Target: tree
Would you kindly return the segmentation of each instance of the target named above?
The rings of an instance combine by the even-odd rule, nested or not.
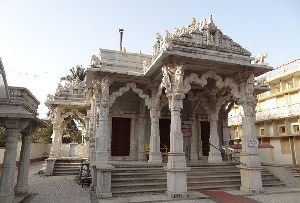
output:
[[[51,136],[53,132],[53,127],[52,123],[50,119],[41,119],[46,123],[47,127],[45,128],[40,128],[33,134],[32,138],[32,142],[37,143],[51,143],[52,141]]]
[[[73,142],[80,143],[81,141],[81,132],[78,128],[76,123],[73,118],[69,123],[68,122],[64,130],[63,135],[62,142],[64,143],[68,143]]]
[[[86,75],[86,69],[81,66],[83,65],[76,65],[76,70],[73,66],[69,71],[71,72],[71,74],[60,78],[60,81],[66,81],[68,82],[74,80],[74,79],[79,78],[80,81],[85,81]]]
[[[0,147],[4,147],[6,143],[6,132],[4,127],[0,127]]]

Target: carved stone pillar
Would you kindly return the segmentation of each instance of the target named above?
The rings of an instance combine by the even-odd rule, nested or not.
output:
[[[174,198],[181,197],[187,197],[187,181],[186,172],[190,171],[190,168],[186,167],[186,161],[185,154],[183,150],[183,138],[181,130],[181,124],[180,109],[182,105],[182,100],[178,99],[171,99],[170,103],[171,115],[171,119],[170,142],[170,152],[168,153],[167,174],[167,190],[166,194],[170,197]]]
[[[14,201],[14,180],[15,176],[16,160],[17,152],[18,138],[20,134],[21,130],[23,130],[28,124],[28,120],[16,119],[8,119],[4,121],[6,130],[6,145],[4,155],[3,163],[1,171],[0,186],[0,202],[7,203],[13,203]]]
[[[160,139],[159,122],[160,112],[156,107],[152,107],[150,110],[151,126],[150,146],[150,150],[148,163],[162,163],[162,156],[160,150]]]
[[[258,146],[258,141],[256,137],[255,128],[255,109],[257,102],[257,97],[253,96],[254,86],[254,74],[250,72],[246,72],[240,75],[243,77],[244,81],[240,82],[240,90],[243,96],[236,102],[243,107],[244,115],[242,119],[242,151],[240,154],[240,160],[242,164],[240,165],[241,179],[241,184],[240,190],[245,191],[251,193],[259,193],[264,192],[262,185],[261,171],[262,169],[259,157]]]
[[[190,138],[190,160],[193,161],[198,160],[198,152],[197,148],[198,140],[197,123],[196,118],[193,117],[191,120],[191,124],[192,136]]]
[[[240,161],[244,164],[239,166],[241,173],[241,185],[240,189],[247,192],[252,193],[260,193],[265,191],[262,186],[261,171],[262,169],[259,157],[258,147],[258,141],[256,137],[255,130],[255,126],[254,119],[253,115],[255,115],[254,110],[256,103],[252,97],[250,96],[245,98],[238,101],[238,104],[242,106],[244,111],[244,116],[242,120],[242,151],[240,154]]]
[[[131,118],[131,122],[130,135],[130,152],[129,157],[130,155],[131,160],[137,160],[137,156],[136,141],[136,137],[135,128],[136,118]]]
[[[52,109],[51,109],[50,113],[53,126],[53,132],[51,138],[52,138],[52,142],[51,149],[49,157],[52,158],[58,158],[59,146],[59,137],[61,132],[61,128],[62,122],[63,121],[61,117],[62,109],[57,107],[58,108]]]
[[[62,138],[63,130],[62,126],[60,126],[58,136],[58,157],[62,157]]]
[[[30,127],[29,129],[22,133],[22,144],[20,153],[20,157],[19,161],[18,170],[17,183],[15,187],[15,193],[18,194],[25,194],[25,196],[28,192],[28,177],[30,162],[30,147],[32,140],[32,134],[36,129],[36,127]]]
[[[217,148],[219,147],[219,143],[218,126],[218,110],[216,109],[212,109],[207,112],[209,112],[208,117],[210,124],[210,136],[209,140],[210,144],[210,150],[208,160],[208,162],[213,163],[218,163],[222,162],[222,158],[221,153]]]
[[[203,160],[203,154],[202,143],[201,136],[202,138],[201,131],[201,121],[199,115],[197,118],[197,127],[198,133],[197,131],[198,137],[198,143],[197,141],[198,147],[198,154],[199,160]]]
[[[145,114],[140,114],[139,117],[138,121],[139,125],[138,128],[139,126],[139,131],[138,148],[138,161],[145,161],[145,153],[144,149],[145,137],[145,131],[146,121]]]
[[[99,95],[100,99],[99,108],[99,122],[98,127],[96,130],[95,140],[96,158],[97,180],[96,194],[98,198],[108,198],[112,197],[111,188],[111,173],[115,168],[108,163],[108,158],[107,143],[109,130],[108,127],[108,122],[109,108],[111,105],[109,101],[109,87],[110,83],[108,77],[103,77],[101,83],[101,96]]]
[[[167,174],[167,189],[166,193],[170,198],[186,197],[188,196],[187,189],[187,181],[186,172],[190,171],[190,168],[186,167],[186,161],[185,154],[183,150],[183,138],[181,128],[181,119],[180,112],[183,107],[184,90],[183,89],[183,71],[184,67],[180,64],[168,64],[169,72],[166,72],[166,67],[163,67],[163,71],[164,75],[163,81],[168,81],[168,74],[171,73],[171,84],[165,84],[166,90],[168,96],[169,102],[169,106],[171,113],[171,118],[170,141],[170,152],[168,153]]]

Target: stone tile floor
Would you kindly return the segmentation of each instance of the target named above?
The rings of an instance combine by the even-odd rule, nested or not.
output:
[[[48,177],[43,175],[38,174],[38,172],[44,162],[32,162],[30,166],[28,181],[29,181],[29,189],[31,194],[29,197],[22,201],[22,203],[90,203],[111,203],[140,202],[156,203],[161,202],[186,203],[212,203],[216,202],[220,203],[220,201],[216,201],[206,196],[199,192],[191,192],[189,199],[171,199],[163,195],[149,195],[126,197],[117,197],[104,200],[96,199],[95,193],[91,193],[89,187],[85,187],[83,188],[74,181],[75,176],[52,176]],[[263,194],[251,195],[242,192],[238,190],[225,190],[227,193],[248,198],[253,200],[253,202],[272,203],[296,203],[300,202],[300,177],[294,178],[295,188],[266,188],[266,193]]]
[[[83,188],[75,182],[75,175],[67,176],[46,176],[38,174],[39,170],[45,162],[34,162],[30,164],[29,176],[28,179],[30,196],[21,203],[82,203],[91,203],[90,196],[90,190],[88,186]]]

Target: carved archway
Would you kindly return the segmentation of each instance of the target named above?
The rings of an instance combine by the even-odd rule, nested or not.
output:
[[[234,82],[231,78],[227,78],[223,81],[221,77],[222,76],[217,75],[215,71],[211,70],[208,71],[202,74],[200,78],[198,76],[196,73],[192,73],[187,77],[184,80],[184,92],[187,93],[191,88],[191,83],[193,83],[201,85],[203,88],[207,83],[207,79],[210,78],[214,79],[216,80],[216,84],[215,84],[218,89],[220,89],[228,87],[231,89],[231,93],[233,97],[234,100],[236,100],[242,97],[242,96],[239,91],[238,85],[234,83]]]

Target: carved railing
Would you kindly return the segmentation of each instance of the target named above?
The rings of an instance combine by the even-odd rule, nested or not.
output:
[[[298,103],[289,104],[275,107],[267,109],[258,110],[256,113],[256,120],[265,120],[278,118],[283,117],[287,117],[295,115],[300,115],[300,102],[296,102]],[[242,115],[238,115],[240,116],[232,116],[228,117],[228,123],[232,125],[235,124],[240,124],[242,121]]]
[[[38,106],[40,103],[31,93],[29,90],[23,87],[13,87],[9,86],[8,88],[11,101],[12,104],[21,105],[23,105],[28,111],[36,116],[38,115],[37,112]]]

